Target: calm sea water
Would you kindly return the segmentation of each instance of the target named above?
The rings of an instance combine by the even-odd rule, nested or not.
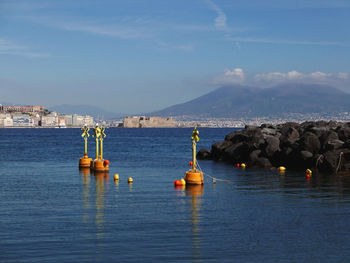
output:
[[[111,166],[109,176],[94,175],[78,169],[78,159],[83,153],[83,140],[79,129],[0,129],[0,262],[350,262],[350,178],[327,175],[315,175],[308,181],[302,174],[287,172],[285,177],[273,172],[247,169],[242,170],[230,165],[208,161],[200,161],[201,168],[210,175],[228,181],[213,183],[209,177],[202,188],[174,189],[173,181],[182,177],[191,158],[191,129],[108,129],[104,145],[104,158],[110,160]],[[209,129],[201,128],[198,148],[209,148],[212,143],[222,140],[233,129]],[[92,137],[89,142],[89,156],[94,157],[94,142]],[[117,172],[120,176],[120,183],[115,183],[112,177]],[[129,176],[135,178],[132,185],[126,184]]]

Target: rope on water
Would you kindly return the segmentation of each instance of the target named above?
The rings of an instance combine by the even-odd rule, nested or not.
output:
[[[209,174],[203,172],[197,160],[196,165],[199,171],[201,171],[203,174],[212,179],[213,183],[216,183],[216,181],[219,181],[233,184],[234,182],[230,180],[221,179],[217,178],[214,177],[209,175]]]
[[[337,174],[339,169],[341,166],[341,165],[343,158],[344,153],[342,152],[340,152],[340,154],[338,164],[336,170],[336,174]]]
[[[324,159],[324,157],[325,156],[321,155],[317,158],[316,163],[316,168],[317,168],[320,161]]]

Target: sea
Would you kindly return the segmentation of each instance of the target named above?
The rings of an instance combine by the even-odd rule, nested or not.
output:
[[[0,262],[350,262],[350,177],[314,173],[310,179],[303,174],[287,170],[283,175],[278,172],[248,168],[242,169],[231,163],[208,161],[198,161],[205,175],[204,185],[195,187],[174,187],[173,181],[182,178],[185,172],[190,169],[192,128],[154,129],[128,129],[108,128],[104,141],[104,159],[111,161],[109,174],[95,174],[87,170],[79,170],[78,162],[84,151],[84,142],[80,129],[0,129]],[[228,128],[199,128],[199,141],[196,148],[210,148],[213,143],[224,140],[225,135],[236,130]],[[88,155],[95,159],[95,138],[89,137]],[[113,179],[114,174],[119,174],[120,179],[117,183]],[[126,182],[129,177],[133,177],[133,185]]]

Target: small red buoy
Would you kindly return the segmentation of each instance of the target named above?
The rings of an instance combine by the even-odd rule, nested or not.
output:
[[[192,160],[191,162],[190,160],[189,165],[192,166],[193,164]]]
[[[237,162],[236,167],[238,167],[239,169],[240,165],[239,162],[238,164]]]
[[[108,165],[109,164],[109,160],[104,160],[104,165]]]
[[[307,172],[306,176],[308,179],[312,176],[308,173]]]
[[[179,180],[175,180],[174,182],[175,186],[181,186],[184,184]]]

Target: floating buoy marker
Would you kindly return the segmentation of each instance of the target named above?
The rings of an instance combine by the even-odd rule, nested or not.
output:
[[[309,179],[312,175],[312,171],[309,169],[307,169],[306,172],[306,177]]]
[[[128,183],[131,184],[133,183],[133,178],[131,177],[128,178]]]
[[[196,144],[199,140],[199,136],[198,138],[199,133],[195,126],[191,137],[192,145],[192,163],[192,169],[186,172],[185,177],[186,184],[194,184],[196,185],[201,184],[199,185],[203,184],[203,172],[200,171],[196,169]]]
[[[242,169],[246,168],[246,164],[244,163],[243,162],[240,166],[242,167],[240,168],[244,168]]]
[[[84,155],[83,157],[79,159],[79,168],[89,168],[91,166],[92,158],[89,158],[87,154],[87,140],[89,136],[90,136],[88,132],[89,132],[89,127],[88,129],[87,125],[83,125],[85,126],[80,129],[83,131],[83,132],[81,136],[84,138],[85,145],[84,146]]]
[[[278,170],[281,172],[285,172],[286,170],[287,169],[283,166],[279,166],[281,167],[278,167]]]
[[[119,174],[115,174],[114,177],[114,181],[118,181],[119,179]]]
[[[99,127],[98,123],[96,126],[93,130],[93,132],[94,132],[92,136],[96,138],[96,158],[91,165],[91,168],[97,172],[108,172],[109,170],[109,160],[104,160],[103,157],[103,140],[106,136],[104,127]]]

